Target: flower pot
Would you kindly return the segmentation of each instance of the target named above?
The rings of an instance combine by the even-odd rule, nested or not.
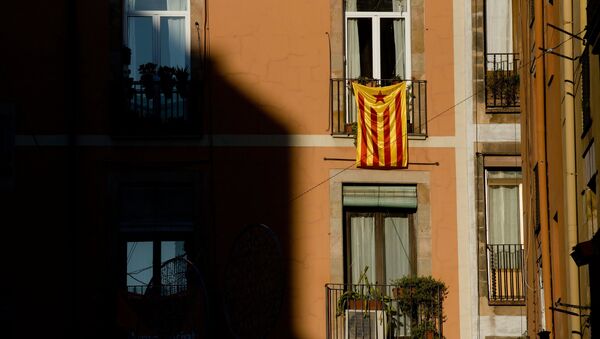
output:
[[[348,309],[363,310],[382,310],[383,308],[383,302],[380,300],[375,300],[355,299],[352,299],[348,300]]]

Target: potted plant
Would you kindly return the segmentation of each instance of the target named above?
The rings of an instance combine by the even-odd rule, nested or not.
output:
[[[368,266],[367,265],[361,273],[358,283],[342,293],[337,301],[336,310],[336,316],[338,317],[344,314],[344,311],[353,309],[363,311],[366,317],[369,310],[381,310],[386,316],[380,320],[386,319],[386,333],[392,333],[393,329],[400,325],[399,320],[396,316],[398,313],[393,304],[392,298],[384,293],[381,286],[376,286],[369,281],[367,275]]]
[[[158,75],[160,88],[162,92],[166,98],[172,98],[173,89],[175,84],[175,68],[167,66],[160,66],[158,69]]]
[[[181,97],[186,98],[188,94],[189,90],[189,72],[187,67],[181,68],[183,67],[178,67],[175,69],[176,87],[178,92]]]
[[[375,80],[373,78],[365,76],[360,76],[355,80],[353,80],[359,84],[367,86],[374,87],[376,84]]]
[[[419,338],[443,338],[440,332],[441,325],[445,320],[443,313],[443,302],[449,292],[444,282],[436,279],[430,276],[408,276],[393,281],[393,297],[400,311],[411,319],[410,328],[411,337],[415,339]]]
[[[138,71],[140,75],[140,79],[146,95],[147,99],[152,99],[156,96],[158,88],[156,83],[158,79],[158,75],[156,74],[157,68],[157,64],[149,62],[151,63],[142,64],[138,67]]]

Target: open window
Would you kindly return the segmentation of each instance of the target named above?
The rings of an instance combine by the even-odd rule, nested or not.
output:
[[[485,70],[486,94],[486,106],[489,113],[518,113],[520,104],[519,93],[519,55],[513,51],[513,28],[512,0],[485,0],[485,44],[486,66]]]
[[[125,0],[124,19],[124,41],[129,50],[129,75],[125,80],[125,93],[127,93],[127,119],[119,118],[123,123],[132,124],[127,133],[131,133],[137,130],[144,134],[164,134],[183,129],[181,122],[191,122],[189,103],[191,81],[190,62],[190,25],[189,0]]]
[[[189,46],[190,40],[189,17],[189,7],[188,0],[127,0],[125,5],[126,21],[124,27],[126,28],[125,37],[126,44],[131,50],[131,62],[130,69],[132,77],[136,80],[141,79],[138,70],[139,66],[151,62],[161,66],[180,67],[189,67]]]

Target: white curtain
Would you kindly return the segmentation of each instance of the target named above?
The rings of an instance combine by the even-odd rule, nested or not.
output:
[[[512,34],[512,0],[488,0],[486,3],[486,39],[487,53],[512,53],[513,49]]]
[[[360,276],[366,266],[368,266],[367,275],[369,282],[375,283],[376,266],[375,257],[375,228],[374,217],[354,216],[350,219],[351,257],[350,267],[351,273],[351,282],[355,284],[359,282]]]
[[[169,10],[182,11],[187,9],[187,0],[128,0],[128,8],[131,10]]]
[[[357,11],[357,0],[347,0],[346,3],[346,11],[350,12],[355,11]]]
[[[408,0],[393,0],[393,11],[395,12],[399,12],[406,11],[406,1]]]
[[[360,67],[360,53],[359,44],[358,23],[358,19],[348,19],[347,32],[347,52],[348,74],[348,78],[359,78],[361,70]]]
[[[185,19],[178,17],[160,17],[161,25],[160,37],[161,45],[161,57],[160,64],[166,66],[181,67],[185,67],[185,30],[184,25]]]
[[[489,244],[521,244],[520,233],[520,221],[519,194],[519,185],[490,185],[488,196],[488,210],[489,216],[488,220]]]
[[[410,262],[410,255],[411,251],[409,233],[409,221],[407,217],[386,217],[384,224],[385,248],[385,255],[386,277],[387,283],[404,276],[410,275],[411,271]]]
[[[395,59],[395,71],[396,75],[404,79],[406,78],[405,69],[405,31],[404,19],[395,19],[393,22],[394,33],[395,51],[396,58]]]

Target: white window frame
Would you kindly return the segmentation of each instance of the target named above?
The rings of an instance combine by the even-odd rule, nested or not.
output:
[[[187,10],[183,11],[165,10],[136,10],[129,8],[129,1],[125,0],[123,3],[124,8],[123,15],[123,40],[126,46],[129,46],[128,36],[129,18],[132,17],[151,17],[153,26],[153,51],[152,60],[147,61],[155,63],[160,66],[164,66],[161,64],[160,51],[160,21],[161,17],[177,17],[184,18],[185,40],[185,65],[189,70],[190,66],[191,34],[190,21],[190,0],[186,0],[186,6]],[[134,72],[138,70],[131,70]]]
[[[486,232],[486,244],[490,244],[490,202],[489,204],[490,199],[489,195],[490,191],[489,187],[495,185],[493,183],[490,185],[488,173],[490,171],[523,172],[511,169],[497,168],[486,168],[484,172],[485,188],[485,208],[486,216],[485,214]],[[522,246],[524,242],[523,225],[523,202],[522,193],[523,189],[522,178],[520,178],[518,184],[513,185],[518,187],[518,193],[519,215],[519,227],[520,243]]]
[[[370,18],[372,25],[372,42],[373,46],[372,50],[373,70],[373,79],[381,79],[380,50],[380,19],[385,18],[400,19],[404,20],[405,30],[404,44],[405,46],[405,79],[411,79],[411,36],[410,1],[406,0],[406,11],[391,12],[353,11],[346,11],[345,14],[344,28],[345,36],[345,70],[346,78],[349,77],[347,64],[348,56],[348,23],[349,19],[364,18]]]

